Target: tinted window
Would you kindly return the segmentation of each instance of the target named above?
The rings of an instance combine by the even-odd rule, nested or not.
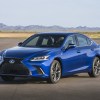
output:
[[[39,36],[37,36],[37,37],[33,39],[26,44],[26,46],[31,46],[31,45],[35,46],[39,38]]]
[[[78,42],[78,46],[88,46],[87,40],[86,37],[79,35],[77,36]]]
[[[67,40],[66,41],[65,48],[67,48],[69,44],[75,44],[76,46],[76,42],[74,36],[68,36]]]
[[[57,35],[53,34],[55,35],[49,34],[44,34],[46,35],[42,34],[37,34],[39,35],[35,35],[25,41],[22,45],[22,46],[29,47],[60,47],[63,43],[65,39],[65,35]]]

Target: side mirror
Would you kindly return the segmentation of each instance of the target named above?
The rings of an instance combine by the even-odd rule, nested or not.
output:
[[[75,48],[77,46],[74,44],[70,44],[69,43],[68,48]]]
[[[69,44],[68,47],[64,47],[60,50],[65,51],[71,48],[75,48],[77,46],[74,44]]]
[[[17,44],[19,45],[17,46],[20,46],[24,43],[21,42]]]

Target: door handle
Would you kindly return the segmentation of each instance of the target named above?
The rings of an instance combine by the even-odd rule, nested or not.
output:
[[[92,49],[91,47],[91,51],[94,51],[93,47]]]
[[[79,51],[78,49],[77,53],[81,53],[80,49]]]

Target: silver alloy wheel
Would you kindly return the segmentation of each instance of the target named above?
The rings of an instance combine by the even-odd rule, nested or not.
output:
[[[61,67],[59,62],[55,60],[51,67],[51,79],[53,82],[54,83],[58,82],[60,80],[61,76]]]
[[[97,75],[97,77],[100,73],[100,59],[97,59],[94,63],[93,67],[95,75]]]

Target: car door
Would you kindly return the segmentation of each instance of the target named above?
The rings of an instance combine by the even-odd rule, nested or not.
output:
[[[81,55],[81,59],[82,59],[80,70],[84,71],[88,70],[89,64],[89,54],[92,52],[88,43],[87,38],[86,36],[78,34],[79,35],[76,35],[77,40],[78,44],[77,48]]]
[[[73,73],[73,74],[77,72],[78,71],[80,71],[80,67],[82,66],[82,55],[81,57],[82,54],[80,52],[78,47],[77,47],[77,42],[75,36],[76,35],[71,35],[67,37],[64,47],[65,45],[65,48],[67,48],[62,54],[62,57],[63,61],[62,59],[63,65],[63,69],[64,73],[63,71],[64,75],[65,75]],[[74,44],[76,45],[76,47],[72,48],[68,48],[68,47],[69,43]]]

